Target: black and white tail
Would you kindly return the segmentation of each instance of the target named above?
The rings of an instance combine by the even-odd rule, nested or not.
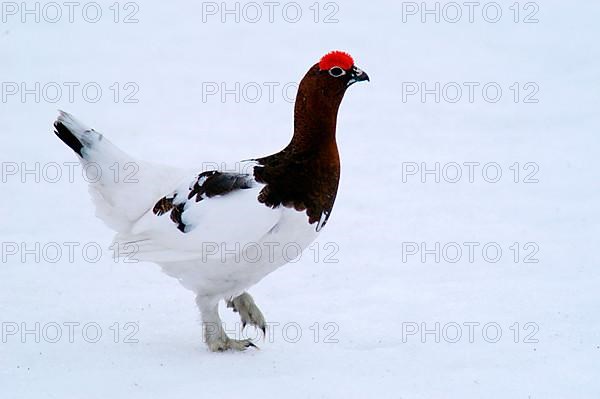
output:
[[[96,208],[96,216],[103,220],[108,226],[120,233],[127,233],[136,221],[155,204],[156,200],[171,190],[185,172],[172,168],[137,160],[121,150],[100,133],[80,122],[68,113],[60,111],[60,115],[54,123],[55,133],[61,140],[77,154],[84,169],[88,176],[89,190]]]

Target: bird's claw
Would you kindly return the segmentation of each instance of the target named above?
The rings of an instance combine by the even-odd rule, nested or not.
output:
[[[208,342],[208,346],[211,351],[216,352],[222,352],[230,350],[235,351],[244,351],[251,347],[258,349],[261,349],[248,339],[242,340],[236,340],[228,338],[223,339],[219,339],[212,342]]]
[[[246,292],[228,301],[227,302],[227,307],[231,308],[240,315],[243,330],[248,324],[258,328],[263,332],[263,336],[266,336],[266,322],[262,313],[255,303],[253,298]]]

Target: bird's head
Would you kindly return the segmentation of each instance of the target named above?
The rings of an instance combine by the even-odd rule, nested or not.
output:
[[[368,75],[354,64],[353,58],[347,53],[340,51],[332,51],[321,58],[318,64],[314,65],[318,68],[318,77],[326,84],[340,88],[341,87],[345,89],[355,83],[362,81],[369,81]]]
[[[299,99],[303,101],[302,98],[307,97],[312,99],[322,107],[333,106],[338,107],[348,87],[358,82],[365,81],[369,81],[369,75],[356,66],[353,59],[348,53],[340,51],[332,51],[321,58],[319,62],[312,66],[302,80],[299,89]]]
[[[300,83],[295,103],[294,114],[294,136],[290,145],[293,147],[307,149],[318,148],[331,150],[331,159],[337,159],[337,150],[335,146],[335,136],[338,110],[347,88],[357,82],[369,81],[368,75],[356,66],[352,57],[347,53],[340,51],[333,51],[322,57],[319,62],[311,67]]]

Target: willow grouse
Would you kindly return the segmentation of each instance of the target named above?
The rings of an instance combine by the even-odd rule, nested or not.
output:
[[[240,315],[243,325],[251,324],[265,331],[265,320],[251,296],[245,291],[282,265],[308,246],[327,223],[336,197],[340,171],[340,164],[335,135],[338,109],[348,87],[357,82],[370,80],[367,74],[357,67],[349,54],[337,50],[326,55],[306,73],[299,86],[294,108],[294,134],[288,146],[276,154],[241,162],[240,171],[210,170],[194,173],[138,160],[120,150],[101,134],[79,122],[68,113],[62,111],[54,124],[55,134],[77,154],[84,168],[92,164],[104,172],[90,184],[90,190],[96,209],[96,215],[117,232],[114,242],[120,256],[127,255],[159,264],[165,273],[178,279],[183,286],[193,291],[202,317],[204,340],[211,351],[242,350],[255,345],[249,340],[236,340],[226,336],[218,312],[218,303],[222,299]],[[135,169],[135,184],[125,178],[117,179],[109,170],[115,166]]]

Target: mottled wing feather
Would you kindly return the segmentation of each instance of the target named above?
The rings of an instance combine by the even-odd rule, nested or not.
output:
[[[173,197],[163,197],[156,203],[153,209],[153,213],[158,216],[161,216],[166,213],[173,209]]]
[[[254,183],[253,177],[247,174],[229,173],[213,170],[200,173],[193,182],[189,186],[188,193],[184,193],[181,189],[176,191],[170,195],[162,198],[156,203],[153,209],[153,213],[157,216],[161,216],[170,211],[170,218],[181,232],[186,233],[192,230],[184,223],[183,218],[188,202],[199,202],[206,198],[211,198],[217,196],[223,196],[239,190],[252,188]]]
[[[208,171],[200,174],[197,179],[188,195],[188,199],[192,199],[192,197],[196,197],[195,201],[198,202],[202,200],[205,196],[209,198],[219,195],[225,195],[235,190],[242,189],[247,189],[252,187],[253,180],[251,176],[245,174],[225,173],[217,171]]]

